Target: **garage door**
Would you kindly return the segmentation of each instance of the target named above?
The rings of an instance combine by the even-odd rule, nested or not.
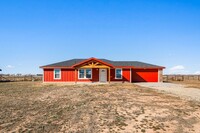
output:
[[[132,82],[158,82],[158,70],[156,69],[133,69],[132,72]]]

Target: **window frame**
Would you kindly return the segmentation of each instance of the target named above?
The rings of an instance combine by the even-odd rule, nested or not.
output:
[[[85,79],[85,70],[83,69],[78,69],[78,79]],[[80,78],[80,70],[83,70],[83,78]]]
[[[54,79],[56,80],[60,80],[61,78],[61,69],[54,69]],[[55,71],[58,70],[59,70],[59,78],[56,78],[56,74]]]
[[[85,69],[85,78],[88,79],[92,79],[92,69]],[[91,72],[91,77],[89,78],[87,78],[87,70],[90,70]]]
[[[92,79],[92,69],[88,68],[84,69],[86,68],[80,68],[82,69],[78,69],[78,79]],[[86,70],[91,70],[91,78],[87,78],[86,75]],[[79,77],[80,73],[79,71],[81,70],[84,70],[84,78],[81,78]]]
[[[123,75],[122,76],[123,72],[123,69],[121,68],[116,68],[115,71],[115,79],[121,79],[122,79]],[[121,70],[121,77],[119,78],[117,76],[117,70]]]

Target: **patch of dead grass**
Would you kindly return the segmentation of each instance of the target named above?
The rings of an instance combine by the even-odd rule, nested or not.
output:
[[[200,89],[200,81],[196,80],[188,80],[184,81],[173,81],[172,83],[180,84],[184,85],[188,88],[196,88]]]
[[[20,82],[14,83],[0,83],[0,132],[70,132],[89,132],[93,133],[104,132],[142,132],[140,133],[149,132],[164,132],[168,133],[173,132],[196,132],[200,131],[199,125],[200,123],[200,104],[193,102],[184,100],[171,96],[165,94],[161,94],[153,90],[126,83],[122,84],[85,85],[43,84],[40,82]]]

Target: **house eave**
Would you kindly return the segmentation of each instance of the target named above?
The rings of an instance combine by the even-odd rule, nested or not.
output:
[[[162,70],[160,69],[165,69],[165,67],[141,67],[127,66],[114,66],[110,69],[115,68],[113,69],[118,68],[131,69],[129,68],[134,69],[157,69]],[[48,66],[42,66],[39,68],[46,69],[54,69],[58,68],[63,69],[74,69],[76,68],[71,66],[71,67],[66,66],[68,67],[58,66],[50,66],[52,67]]]

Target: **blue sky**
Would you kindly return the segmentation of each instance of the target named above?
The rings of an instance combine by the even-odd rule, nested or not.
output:
[[[0,68],[4,70],[0,73],[11,73],[34,74],[43,72],[39,67],[40,66],[73,58],[88,58],[90,57],[105,58],[113,60],[136,60],[161,65],[167,67],[164,73],[182,73],[189,74],[200,73],[200,63],[199,59],[200,43],[200,0],[27,0],[0,0]]]

